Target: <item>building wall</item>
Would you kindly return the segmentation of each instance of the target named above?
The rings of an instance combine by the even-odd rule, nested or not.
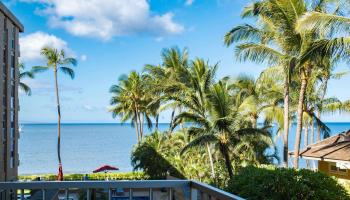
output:
[[[19,74],[18,64],[19,50],[19,46],[18,42],[19,36],[19,32],[23,32],[23,27],[8,9],[0,2],[0,182],[5,181],[16,181],[18,176],[18,167],[19,163],[18,144],[19,135],[18,126],[18,117],[19,103],[18,96]],[[16,191],[10,191],[4,192],[0,191],[0,199],[5,200],[16,197]]]
[[[338,178],[343,179],[350,180],[350,170],[346,170],[348,171],[345,173],[340,173],[332,172],[330,169],[330,165],[335,163],[333,163],[325,161],[318,161],[318,170],[324,173],[325,173],[330,176],[334,176]]]
[[[0,3],[0,67],[0,141],[0,181],[12,181],[17,180],[19,160],[18,151],[18,140],[19,136],[18,127],[18,111],[19,107],[18,94],[19,72],[18,66],[19,48],[18,40],[19,38],[19,33],[21,28],[16,25],[16,21],[3,4]]]

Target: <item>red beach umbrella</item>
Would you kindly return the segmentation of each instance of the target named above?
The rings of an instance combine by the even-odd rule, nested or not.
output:
[[[93,171],[93,173],[105,172],[110,171],[114,171],[119,170],[119,168],[107,165],[104,165],[100,167]]]

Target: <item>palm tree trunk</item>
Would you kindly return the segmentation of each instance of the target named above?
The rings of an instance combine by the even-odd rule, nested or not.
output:
[[[57,105],[58,119],[58,130],[57,147],[57,152],[59,167],[59,173],[58,180],[61,181],[63,180],[62,166],[61,155],[61,150],[60,152],[61,146],[61,118],[60,101],[59,97],[58,82],[57,71],[57,67],[55,67],[54,73],[55,83],[56,101]],[[62,176],[59,175],[62,173]]]
[[[327,90],[328,79],[329,79],[328,77],[324,77],[325,81],[325,86],[324,86],[320,100],[320,105],[321,103],[319,110],[318,108],[317,115],[318,119],[321,119],[321,110],[323,106],[323,101],[325,97]],[[321,128],[322,127],[318,126],[317,135],[317,141],[320,141],[321,139]]]
[[[141,124],[142,123],[141,120],[140,116],[140,112],[137,105],[136,104],[135,112],[136,110],[136,115],[137,123],[139,131],[139,142],[141,142],[143,136],[143,132]]]
[[[306,149],[309,144],[309,124],[307,123],[305,123],[305,130],[304,135],[305,133],[304,138],[304,145]],[[309,169],[310,167],[310,163],[308,159],[306,159],[306,168]]]
[[[142,133],[140,125],[140,121],[139,112],[137,107],[136,105],[135,111],[136,123],[138,138],[137,136],[138,140],[138,143],[140,143],[142,138],[141,133],[142,135]]]
[[[321,128],[318,124],[317,129],[317,141],[318,143],[321,139]],[[321,115],[321,113],[318,109],[317,114],[317,118],[320,119]]]
[[[141,141],[143,137],[143,132],[144,128],[143,130],[144,126],[143,128],[144,124],[144,117],[143,113],[139,114],[142,116],[140,116],[140,120],[141,134]]]
[[[229,176],[232,181],[233,177],[233,171],[230,158],[227,146],[225,144],[221,143],[218,145],[220,146],[220,150],[223,156],[224,156],[226,168],[228,172]]]
[[[314,119],[312,119],[311,128],[311,143],[313,144],[315,141],[315,124]],[[316,170],[315,160],[312,160],[313,170],[313,171],[317,171]]]
[[[303,123],[303,110],[305,94],[306,93],[307,81],[306,77],[304,76],[301,81],[301,86],[299,96],[299,98],[297,110],[297,123],[296,136],[294,150],[294,168],[297,169],[298,169],[299,165],[299,156],[300,150],[301,134]]]
[[[288,148],[289,130],[289,76],[287,75],[285,76],[284,85],[284,126],[283,145],[283,163],[284,167],[288,168],[288,154],[289,146]]]
[[[173,127],[173,122],[175,114],[175,107],[172,112],[171,117],[169,128],[169,133],[171,133],[172,125]]]
[[[181,129],[184,129],[184,124],[182,120],[180,124]],[[182,108],[183,107],[179,106],[179,113],[182,113]]]
[[[158,115],[157,113],[156,118],[155,130],[158,131],[159,119],[159,113]]]
[[[317,142],[321,140],[321,128],[318,124],[317,129]],[[318,109],[317,114],[317,118],[320,119],[321,115],[321,113]]]
[[[311,127],[311,141],[310,139],[311,144],[315,143],[315,123],[313,119],[312,118]]]
[[[215,172],[213,160],[211,151],[210,146],[209,144],[206,144],[209,157],[210,164],[211,168],[211,171],[212,177],[214,181],[216,180],[215,177]]]
[[[142,121],[141,122],[140,112],[137,112],[138,122],[140,133],[140,142],[142,140],[143,136]]]
[[[252,119],[252,124],[253,128],[257,128],[257,118],[255,114],[253,114]]]
[[[137,142],[140,143],[140,136],[138,122],[137,112],[135,111],[134,113],[136,117],[136,121],[133,121],[134,125],[135,129],[136,128]]]

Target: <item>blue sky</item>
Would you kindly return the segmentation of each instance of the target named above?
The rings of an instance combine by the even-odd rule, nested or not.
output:
[[[234,59],[233,47],[228,48],[223,45],[223,35],[233,26],[244,23],[239,17],[242,7],[247,4],[246,0],[121,0],[7,0],[6,4],[25,26],[25,33],[21,34],[20,42],[21,46],[21,59],[27,67],[44,64],[39,52],[40,48],[45,45],[50,45],[57,48],[63,48],[71,55],[77,58],[79,63],[76,69],[76,77],[73,81],[63,76],[59,78],[60,85],[63,122],[116,122],[107,111],[110,97],[108,91],[110,86],[117,83],[118,77],[133,70],[141,70],[145,64],[159,64],[161,49],[175,46],[188,48],[191,58],[200,57],[208,60],[212,63],[220,62],[218,77],[229,75],[234,76],[240,73],[247,73],[256,76],[267,66],[248,63],[239,63]],[[20,102],[21,106],[20,117],[21,122],[56,122],[56,114],[53,87],[53,76],[49,71],[38,75],[34,80],[25,80],[33,89],[33,96],[20,95]],[[346,91],[345,86],[350,85],[350,77],[348,76],[340,80],[331,82],[329,89],[329,96],[336,96],[343,100],[350,99],[350,94]],[[350,121],[350,115],[341,115],[325,116],[325,121]],[[161,117],[160,122],[168,122],[169,113],[165,112]],[[338,71],[347,70],[347,66],[339,66]]]

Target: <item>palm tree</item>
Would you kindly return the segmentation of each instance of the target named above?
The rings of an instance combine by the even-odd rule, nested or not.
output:
[[[237,53],[242,60],[248,59],[260,62],[268,60],[269,61],[285,67],[285,72],[298,72],[300,84],[299,95],[297,103],[297,126],[295,144],[294,148],[295,152],[294,167],[298,168],[298,158],[300,147],[301,134],[303,118],[303,109],[306,91],[312,73],[325,66],[319,64],[320,55],[318,55],[312,50],[320,46],[319,40],[322,40],[324,36],[322,34],[318,34],[316,30],[311,30],[300,32],[295,31],[299,18],[305,14],[309,10],[325,10],[325,1],[318,1],[310,9],[303,0],[286,1],[282,0],[264,0],[247,7],[243,13],[243,17],[256,16],[262,24],[260,29],[244,29],[249,31],[237,32],[236,36],[230,38],[238,40],[245,40],[250,39],[254,42],[237,46]],[[290,73],[285,73],[285,100],[288,93],[286,86],[290,77]],[[287,118],[287,101],[285,101],[285,120]],[[287,149],[284,147],[284,162],[286,163],[286,157]],[[231,41],[229,36],[227,42]]]
[[[25,93],[26,94],[29,96],[30,96],[32,92],[30,87],[22,81],[24,80],[22,79],[29,78],[33,79],[34,78],[34,74],[33,71],[25,71],[25,67],[24,63],[19,63],[18,67],[19,69],[19,74],[20,72],[19,77],[20,80],[19,85],[20,89],[22,89]]]
[[[256,26],[246,24],[237,26],[233,28],[225,35],[224,40],[225,44],[229,46],[236,42],[242,42],[236,48],[236,55],[239,60],[249,60],[258,63],[263,63],[265,62],[271,65],[278,66],[283,69],[284,85],[283,83],[284,113],[284,117],[283,128],[284,132],[283,145],[283,163],[286,168],[288,165],[288,145],[290,120],[290,84],[293,74],[296,62],[295,55],[296,44],[298,44],[300,40],[296,35],[293,35],[294,29],[293,31],[289,21],[285,16],[272,16],[267,9],[275,7],[278,2],[261,1],[252,4],[246,7],[242,13],[242,18],[251,17],[258,18],[261,23]],[[286,30],[282,32],[279,30]]]
[[[325,97],[327,90],[328,81],[331,77],[331,70],[333,66],[333,62],[342,59],[348,59],[350,54],[350,39],[348,29],[350,26],[350,18],[338,15],[339,10],[340,12],[340,6],[336,7],[336,12],[329,14],[322,10],[317,10],[312,12],[308,12],[299,19],[296,28],[296,30],[300,32],[314,30],[318,31],[320,34],[329,36],[331,38],[323,38],[314,43],[309,49],[308,55],[319,55],[322,57],[335,57],[329,65],[328,70],[324,70],[322,78],[323,82],[322,87],[323,89],[321,95],[320,103],[322,104],[323,100]],[[321,116],[322,110],[323,105],[319,105],[317,113],[318,118],[322,117]],[[336,35],[341,32],[348,32],[346,36],[340,37]],[[318,129],[317,140],[319,141],[321,138],[321,131],[319,127]],[[334,34],[337,37],[333,37]]]
[[[140,143],[142,139],[144,134],[143,126],[145,119],[149,129],[153,126],[150,117],[151,113],[147,106],[149,105],[152,99],[147,95],[145,86],[145,78],[133,70],[128,77],[122,77],[119,81],[119,85],[113,85],[110,89],[110,91],[113,95],[110,102],[112,106],[110,110],[114,118],[120,115],[121,119],[121,123],[130,120],[132,121],[132,125],[136,127],[136,132],[138,143]]]
[[[244,74],[242,74],[235,78],[232,84],[230,84],[230,89],[233,93],[233,97],[235,100],[236,105],[239,105],[238,110],[250,119],[247,121],[251,121],[253,127],[257,128],[257,121],[259,117],[264,116],[267,125],[272,122],[276,122],[280,127],[283,127],[283,111],[281,103],[283,100],[282,88],[278,83],[276,76],[272,76],[270,75],[272,71],[276,72],[278,70],[271,68],[266,69],[255,81],[255,78]]]
[[[57,152],[59,167],[58,180],[61,181],[63,180],[63,173],[60,147],[61,145],[61,110],[59,94],[58,76],[58,72],[63,72],[63,73],[68,75],[71,79],[74,79],[75,75],[74,70],[70,67],[78,65],[77,64],[77,60],[68,56],[67,58],[64,50],[59,50],[52,48],[48,47],[44,47],[41,51],[41,54],[45,57],[47,64],[46,66],[37,66],[33,67],[33,71],[36,72],[41,72],[46,71],[50,69],[53,70],[54,74],[55,88],[56,99],[58,118],[58,131],[57,148]]]
[[[220,81],[211,87],[207,97],[210,104],[209,115],[204,117],[196,114],[185,112],[178,115],[175,119],[175,121],[182,119],[200,125],[200,128],[193,128],[192,130],[197,132],[198,136],[187,145],[182,151],[183,153],[193,147],[202,146],[206,146],[206,144],[210,143],[216,146],[224,159],[226,168],[230,178],[233,178],[233,170],[231,162],[230,148],[238,144],[245,135],[256,135],[255,139],[262,139],[262,136],[266,136],[266,132],[259,129],[251,128],[242,128],[240,120],[242,119],[239,115],[238,111],[233,102],[228,90],[228,84],[222,81]],[[255,134],[257,133],[264,133],[262,134]]]
[[[188,82],[188,53],[187,49],[181,50],[177,47],[167,49],[163,49],[161,56],[162,58],[162,65],[146,65],[144,70],[153,80],[153,82],[158,84],[151,84],[154,86],[152,92],[160,95],[158,99],[155,99],[154,103],[159,103],[163,104],[158,108],[161,110],[172,109],[172,111],[169,128],[170,132],[176,112],[176,110],[182,110],[181,105],[176,102],[168,100],[166,96],[176,94],[180,97],[183,89],[187,87],[186,85]]]
[[[187,72],[186,77],[189,77],[186,84],[186,89],[183,90],[181,97],[176,94],[168,95],[168,99],[172,100],[178,104],[182,105],[185,110],[179,113],[173,121],[172,128],[173,129],[184,121],[186,121],[181,116],[188,114],[191,115],[197,115],[203,118],[207,118],[209,108],[209,104],[207,96],[210,88],[214,82],[215,75],[218,65],[216,64],[211,66],[206,62],[202,59],[198,58],[190,62],[189,69],[185,72]],[[208,142],[206,145],[206,150],[208,154],[211,168],[211,176],[215,181],[215,172],[213,158],[210,145]],[[198,134],[209,131],[209,127],[205,124],[201,124],[204,126],[200,127],[206,131],[204,131],[197,128],[189,128],[187,131],[190,136],[198,136]]]

